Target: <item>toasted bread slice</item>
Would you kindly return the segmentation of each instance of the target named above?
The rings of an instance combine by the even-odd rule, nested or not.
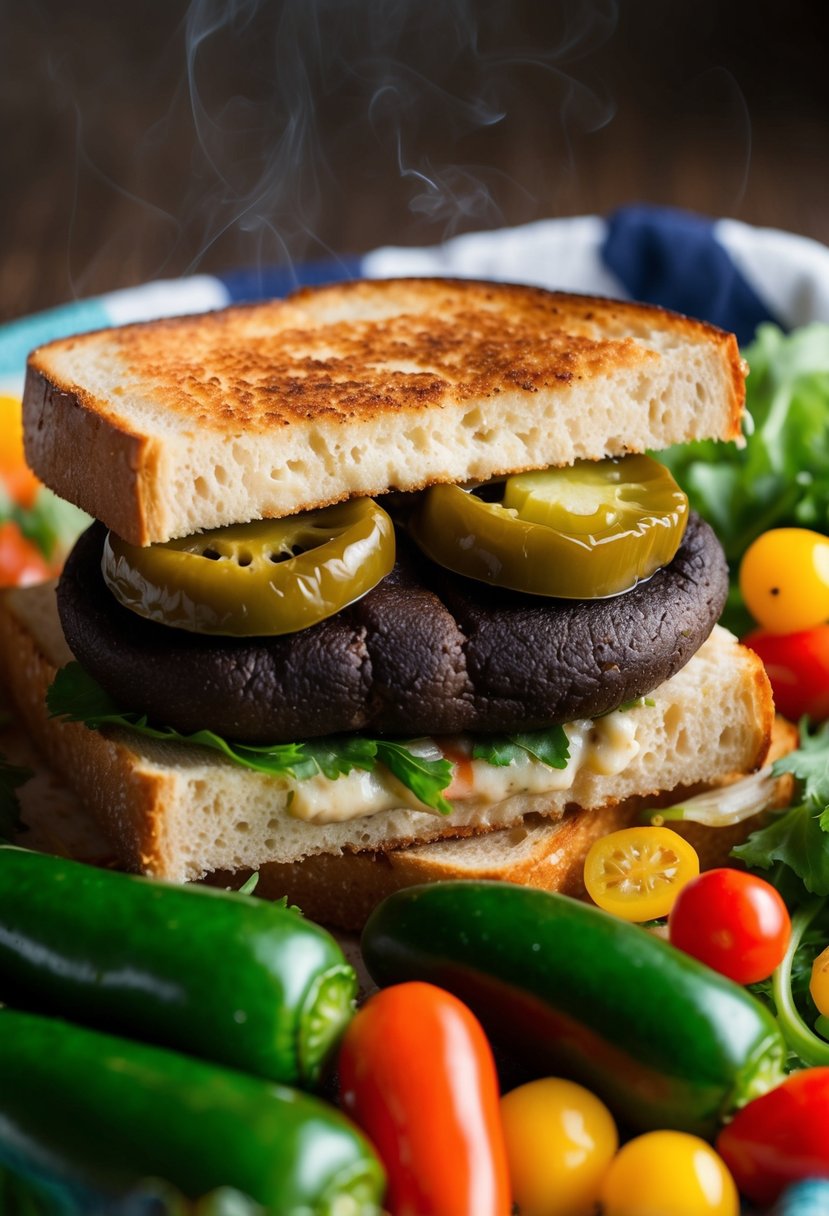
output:
[[[436,482],[464,482],[509,472],[643,451],[702,437],[739,438],[745,372],[733,335],[657,308],[507,285],[447,280],[362,281],[298,293],[287,301],[256,304],[196,317],[169,319],[60,340],[38,349],[30,358],[24,403],[27,458],[41,479],[129,541],[142,545],[229,523],[286,515],[358,495],[417,489]]]
[[[388,808],[364,814],[365,774],[356,772],[315,791],[319,777],[300,782],[245,770],[206,749],[171,745],[118,730],[101,732],[47,718],[44,697],[56,669],[69,658],[57,619],[52,585],[7,592],[0,599],[0,663],[8,689],[42,753],[72,785],[109,834],[122,867],[181,881],[198,878],[210,871],[258,868],[270,862],[289,863],[322,853],[377,851],[522,824],[531,812],[558,820],[573,806],[601,812],[637,796],[649,796],[754,769],[764,762],[774,717],[769,684],[758,658],[719,628],[685,667],[651,694],[652,703],[624,715],[626,737],[635,739],[636,749],[614,773],[605,762],[576,768],[569,788],[533,793],[513,793],[494,802],[488,789],[455,798],[449,817],[413,808],[391,777],[380,787]],[[297,805],[318,795],[326,821],[297,817]],[[331,804],[344,807],[345,816],[331,822]]]

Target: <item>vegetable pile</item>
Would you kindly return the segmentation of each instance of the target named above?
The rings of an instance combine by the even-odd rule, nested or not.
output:
[[[767,662],[779,709],[800,721],[800,746],[746,793],[726,791],[659,813],[662,819],[597,841],[586,860],[585,883],[596,907],[540,891],[496,883],[442,883],[398,892],[376,909],[363,934],[363,956],[380,991],[355,1012],[356,977],[335,941],[294,909],[200,888],[174,888],[0,845],[0,999],[13,1007],[0,1009],[0,1210],[21,1213],[198,1216],[428,1216],[736,1216],[740,1203],[829,1204],[829,1072],[829,334],[813,325],[789,337],[766,325],[749,351],[748,402],[755,426],[743,451],[706,443],[673,451],[666,462],[723,539],[734,577],[726,620]],[[234,749],[213,735],[192,739],[260,771],[330,776],[383,762],[427,804],[442,810],[452,764],[379,739]],[[0,582],[45,577],[61,552],[55,502],[22,468],[17,439],[0,454]],[[795,778],[798,797],[735,850],[735,866],[701,873],[694,850],[665,824],[681,818],[729,822],[760,809],[780,774]],[[51,712],[94,725],[108,723],[159,735],[147,722],[121,713],[86,676],[69,667],[51,690]],[[557,768],[567,761],[567,737],[556,729],[489,741],[475,756],[501,765],[526,752]],[[14,791],[27,774],[0,763],[0,838],[16,828]],[[516,1082],[502,1095],[491,1043]],[[0,434],[18,434],[1,422],[17,405],[1,400]]]

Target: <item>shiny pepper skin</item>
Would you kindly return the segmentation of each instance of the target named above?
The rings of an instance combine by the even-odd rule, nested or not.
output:
[[[342,1044],[339,1068],[342,1109],[368,1134],[386,1168],[389,1182],[386,1206],[392,1216],[509,1216],[511,1205],[506,1154],[500,1120],[498,1083],[491,1051],[479,1021],[459,999],[431,984],[412,982],[392,986],[371,997],[351,1022]]]

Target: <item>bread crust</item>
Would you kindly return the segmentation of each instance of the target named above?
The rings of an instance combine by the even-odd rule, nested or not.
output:
[[[133,543],[144,544],[248,518],[275,517],[365,494],[475,478],[659,447],[687,438],[739,439],[745,372],[733,335],[659,308],[512,285],[455,280],[417,279],[359,282],[300,292],[286,300],[236,307],[210,314],[138,324],[52,342],[31,355],[23,404],[27,458],[41,479]]]

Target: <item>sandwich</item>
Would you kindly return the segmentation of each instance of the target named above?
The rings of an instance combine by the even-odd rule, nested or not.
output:
[[[0,661],[8,688],[38,746],[106,831],[120,866],[177,881],[259,872],[273,894],[301,895],[307,913],[353,925],[389,884],[479,870],[510,878],[510,848],[527,839],[549,860],[563,849],[577,857],[595,835],[630,822],[641,812],[762,766],[774,725],[770,689],[760,662],[716,625],[727,594],[728,572],[718,541],[650,452],[700,437],[739,442],[745,371],[733,335],[657,308],[499,284],[420,279],[358,282],[299,292],[288,299],[94,333],[50,343],[30,356],[23,402],[27,458],[45,484],[99,520],[78,541],[58,585],[10,592],[0,601]]]

